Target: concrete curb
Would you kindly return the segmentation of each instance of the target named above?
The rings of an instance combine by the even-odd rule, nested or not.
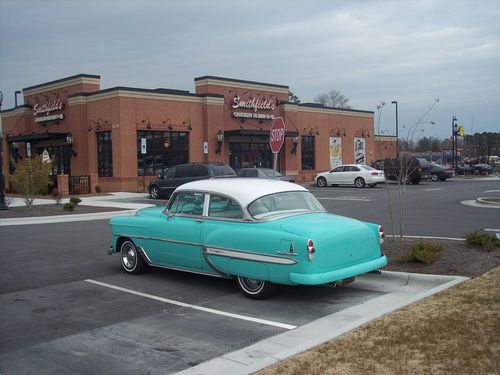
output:
[[[52,216],[32,217],[0,219],[0,226],[30,225],[37,224],[46,224],[68,222],[72,222],[98,220],[109,219],[116,216],[134,216],[138,209],[132,210],[112,211],[95,213],[85,214],[60,215]]]
[[[242,349],[231,352],[196,366],[177,373],[179,375],[206,375],[228,373],[235,375],[249,374],[310,349],[341,335],[370,321],[465,281],[467,277],[417,274],[383,271],[382,275],[367,274],[359,277],[357,282],[347,287],[352,288],[381,290],[388,293],[364,303],[324,317],[300,327],[266,339]]]

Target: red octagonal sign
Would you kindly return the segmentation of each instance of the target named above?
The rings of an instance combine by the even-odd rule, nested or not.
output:
[[[273,154],[279,153],[280,150],[284,142],[285,136],[285,124],[282,117],[277,117],[274,121],[270,130],[269,143]]]

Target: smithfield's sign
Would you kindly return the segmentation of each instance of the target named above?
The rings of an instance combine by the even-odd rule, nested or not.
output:
[[[241,100],[239,96],[234,96],[233,101],[232,108],[237,109],[235,108],[240,108],[253,109],[255,113],[259,110],[274,110],[275,106],[274,101],[263,99],[250,98],[246,100]]]
[[[264,99],[250,98],[246,100],[242,100],[239,96],[235,96],[232,101],[232,109],[242,108],[247,109],[252,109],[254,112],[232,112],[233,117],[239,118],[243,118],[263,120],[272,120],[275,118],[274,114],[256,113],[260,110],[275,110],[275,105],[274,101]]]
[[[58,98],[51,101],[48,101],[43,104],[34,104],[33,109],[33,114],[35,117],[34,122],[42,122],[54,120],[61,120],[64,118],[64,114],[60,113],[50,115],[51,112],[62,110],[64,106],[60,99]],[[46,116],[37,116],[43,114]]]

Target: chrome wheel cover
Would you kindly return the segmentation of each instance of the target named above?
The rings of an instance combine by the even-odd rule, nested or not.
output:
[[[137,251],[134,245],[129,242],[126,242],[122,245],[121,250],[121,258],[123,267],[128,271],[130,271],[134,270],[137,264]]]
[[[240,285],[245,292],[249,294],[257,294],[262,291],[262,290],[265,286],[265,281],[262,280],[252,279],[242,277],[238,277],[238,280]]]

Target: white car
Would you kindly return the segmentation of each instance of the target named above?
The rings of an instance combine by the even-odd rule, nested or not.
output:
[[[325,187],[329,185],[334,186],[344,184],[354,185],[360,189],[366,185],[370,187],[375,187],[377,183],[385,182],[385,177],[384,172],[366,165],[355,164],[339,165],[328,172],[323,172],[316,175],[314,180],[318,187]]]

